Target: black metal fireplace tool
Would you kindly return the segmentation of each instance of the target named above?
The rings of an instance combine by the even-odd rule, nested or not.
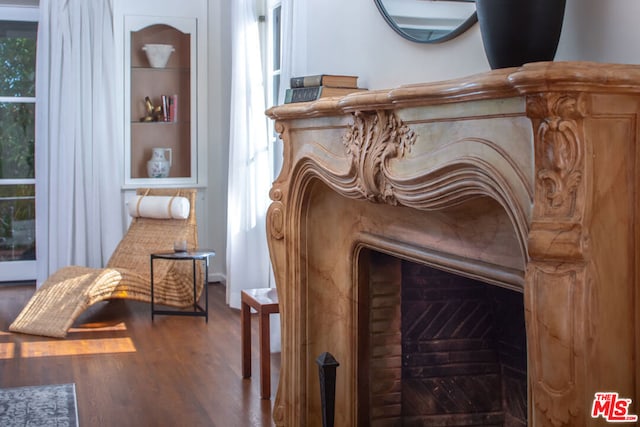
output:
[[[319,376],[323,427],[334,427],[335,403],[336,370],[339,364],[331,353],[324,352],[315,360],[319,367]]]

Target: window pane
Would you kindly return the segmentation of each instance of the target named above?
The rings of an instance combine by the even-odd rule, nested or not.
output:
[[[35,97],[35,71],[37,22],[0,21],[0,96]]]
[[[272,47],[273,51],[273,62],[272,66],[274,71],[280,70],[281,65],[281,5],[273,9],[273,25],[272,29],[273,45]]]
[[[272,77],[272,90],[273,90],[271,98],[271,103],[270,107],[278,103],[279,94],[280,88],[280,76],[281,75],[277,74]]]
[[[0,185],[0,261],[31,260],[35,260],[35,185]]]
[[[0,179],[15,179],[34,178],[35,104],[31,103],[0,103]]]

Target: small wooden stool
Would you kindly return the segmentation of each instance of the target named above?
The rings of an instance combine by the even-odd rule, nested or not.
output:
[[[270,377],[270,326],[269,321],[270,314],[279,313],[279,308],[277,290],[274,288],[259,288],[257,289],[246,289],[241,291],[241,324],[242,346],[242,372],[243,378],[249,378],[251,375],[251,308],[255,309],[259,317],[260,375],[261,399],[270,399],[271,392]]]

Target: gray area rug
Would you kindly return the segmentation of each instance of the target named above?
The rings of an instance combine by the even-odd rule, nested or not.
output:
[[[75,384],[61,384],[59,385],[34,386],[0,389],[0,426],[7,427],[27,426],[32,427],[40,426],[63,427],[78,427],[78,421],[75,388]]]

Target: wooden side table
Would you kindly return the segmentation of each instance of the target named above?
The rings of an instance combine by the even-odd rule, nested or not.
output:
[[[241,324],[242,346],[242,372],[243,378],[247,378],[251,376],[251,307],[257,311],[259,318],[259,329],[260,377],[261,399],[270,399],[271,392],[270,375],[270,326],[269,321],[270,314],[279,313],[279,307],[277,291],[275,288],[259,288],[257,289],[246,289],[241,291]]]
[[[174,251],[170,252],[154,253],[150,255],[151,291],[151,317],[153,322],[155,314],[168,315],[197,316],[205,317],[205,320],[208,324],[208,275],[209,257],[215,255],[215,251],[202,249],[199,249],[191,251],[179,252]],[[194,303],[192,311],[169,310],[159,310],[155,309],[154,298],[154,275],[153,271],[154,263],[158,259],[175,261],[179,261],[183,260],[192,261],[193,267],[193,287]],[[197,301],[197,293],[196,289],[197,277],[197,271],[196,264],[197,260],[203,262],[205,267],[204,276],[205,308],[201,307]]]

